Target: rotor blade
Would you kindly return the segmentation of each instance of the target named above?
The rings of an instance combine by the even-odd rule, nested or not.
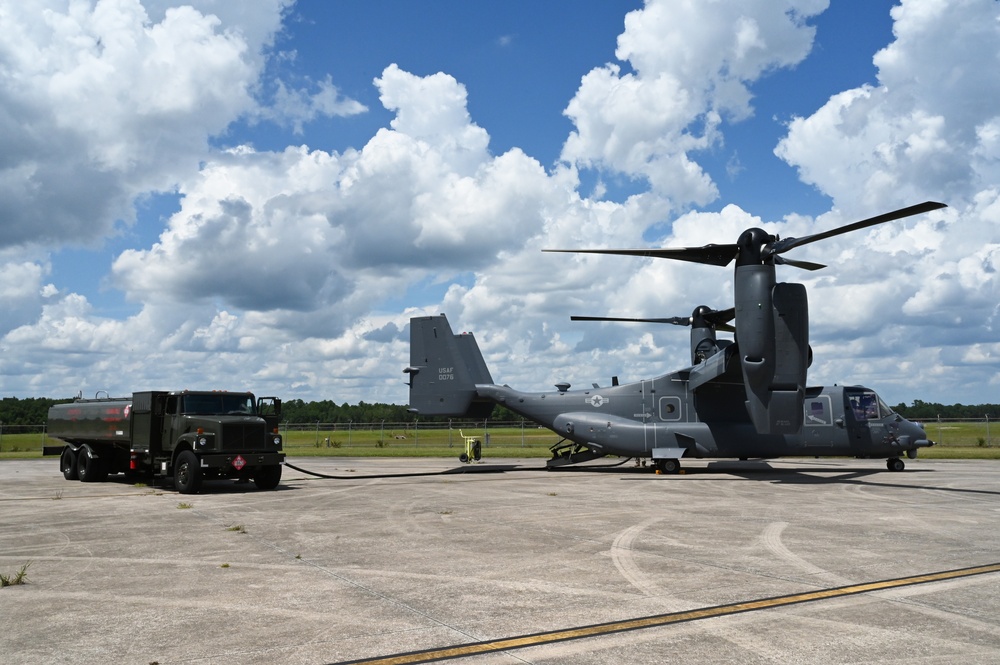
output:
[[[613,322],[629,322],[652,323],[665,323],[685,326],[690,325],[690,317],[652,318],[635,318],[613,317],[570,316],[572,321],[590,321]]]
[[[543,252],[581,253],[635,256],[653,258],[663,258],[721,266],[727,266],[736,256],[738,248],[735,244],[726,244],[720,245],[710,244],[702,247],[654,249],[544,249]]]
[[[665,323],[683,326],[691,325],[693,317],[646,318],[612,317],[571,316],[572,321],[624,322],[651,323]],[[704,319],[718,329],[727,332],[735,332],[735,328],[727,323],[735,318],[735,308],[729,308],[725,310],[713,310],[703,315]]]
[[[793,248],[838,235],[898,219],[939,209],[947,206],[943,203],[928,201],[923,203],[880,215],[821,233],[806,236],[799,238],[786,238],[775,242],[771,247],[771,252],[776,255],[785,252]]]
[[[788,265],[802,269],[813,271],[821,269],[826,267],[827,265],[815,263],[790,259],[779,256],[774,256],[775,264],[782,265]]]

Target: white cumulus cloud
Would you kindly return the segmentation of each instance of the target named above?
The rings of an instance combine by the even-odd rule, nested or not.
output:
[[[565,112],[576,126],[564,145],[562,158],[576,164],[610,169],[648,180],[653,190],[675,200],[680,207],[711,202],[719,193],[693,153],[710,148],[722,140],[720,126],[725,119],[740,120],[752,113],[750,85],[768,70],[795,65],[808,55],[816,29],[806,22],[827,7],[826,0],[792,0],[780,2],[702,3],[649,0],[644,8],[627,14],[624,33],[618,38],[617,58],[631,67],[624,73],[620,64],[612,63],[587,73]]]
[[[183,376],[209,387],[258,388],[290,397],[399,402],[405,399],[406,326],[411,315],[446,311],[457,329],[474,329],[498,380],[532,390],[561,379],[585,385],[617,374],[625,381],[680,366],[689,354],[684,330],[570,325],[568,315],[685,316],[698,304],[727,308],[732,302],[732,269],[593,255],[541,254],[541,248],[675,246],[731,242],[750,225],[787,237],[804,235],[928,199],[945,201],[949,209],[798,248],[792,257],[830,265],[813,274],[780,267],[779,278],[808,284],[815,359],[812,382],[866,382],[890,396],[921,399],[1000,382],[996,336],[1000,242],[1000,117],[990,103],[1000,91],[996,2],[906,0],[892,9],[894,39],[873,57],[878,83],[834,92],[814,112],[791,120],[776,152],[808,184],[834,201],[830,210],[814,218],[791,211],[781,219],[761,219],[719,195],[703,156],[724,143],[728,127],[753,115],[755,84],[765,75],[808,59],[824,0],[683,3],[653,0],[628,15],[612,61],[583,75],[564,112],[572,123],[557,165],[543,166],[525,147],[492,154],[489,133],[471,114],[467,87],[448,71],[419,75],[387,62],[373,84],[392,119],[358,146],[332,151],[308,146],[308,124],[320,116],[363,113],[328,77],[308,82],[265,81],[271,46],[290,3],[145,2],[134,0],[0,2],[0,139],[0,248],[0,302],[10,313],[0,331],[3,382],[37,394],[64,395],[97,385],[115,392],[174,385]],[[114,319],[71,288],[52,286],[48,252],[65,244],[102,242],[133,218],[137,199],[162,191],[176,192],[179,207],[118,252],[107,283],[136,309],[130,316]],[[220,151],[210,145],[236,123],[264,120],[302,131],[303,144],[268,150],[245,144]],[[598,200],[579,191],[586,169],[600,178],[622,176],[640,184],[626,201]],[[256,97],[262,89],[277,91],[266,106]]]

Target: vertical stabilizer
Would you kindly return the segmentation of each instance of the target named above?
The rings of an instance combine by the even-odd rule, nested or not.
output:
[[[493,381],[474,336],[470,333],[454,334],[444,314],[436,316],[412,318],[410,322],[410,365],[404,370],[410,377],[409,403],[411,412],[423,415],[486,418],[492,413],[494,403],[477,395],[476,384],[491,385]]]

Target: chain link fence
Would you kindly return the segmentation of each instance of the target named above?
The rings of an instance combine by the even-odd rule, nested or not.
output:
[[[375,423],[283,423],[281,429],[284,439],[286,452],[293,455],[297,451],[314,454],[320,449],[357,449],[360,455],[362,449],[392,449],[400,453],[410,449],[417,453],[425,453],[430,450],[464,450],[468,438],[476,439],[485,451],[492,449],[546,450],[561,439],[557,435],[528,421],[456,421],[449,422],[394,422],[382,421]]]
[[[383,449],[403,453],[408,449],[417,454],[425,454],[432,450],[446,451],[465,449],[466,437],[472,437],[479,441],[483,449],[502,449],[546,450],[561,439],[557,435],[528,421],[455,421],[449,422],[393,422],[385,421],[361,423],[282,423],[279,429],[284,439],[284,448],[288,454],[323,454],[323,449],[342,449],[341,454],[354,450],[358,454]],[[41,453],[44,446],[60,445],[58,441],[47,436],[45,425],[5,425],[0,422],[0,453]]]
[[[526,454],[539,454],[561,441],[558,435],[529,421],[474,421],[454,420],[449,422],[393,422],[385,421],[361,423],[282,423],[280,430],[284,438],[286,452],[291,455],[300,454],[322,455],[324,450],[342,449],[336,454],[346,454],[353,451],[360,455],[383,449],[401,454],[411,449],[415,454],[426,454],[436,451],[446,455],[450,450],[460,451],[465,448],[467,436],[479,441],[484,451],[504,449],[510,454],[519,454],[518,448]],[[992,416],[978,419],[945,419],[923,420],[928,436],[940,445],[990,447],[1000,444],[1000,428]],[[0,453],[40,453],[45,445],[58,445],[58,441],[47,437],[45,425],[7,425],[0,422]]]

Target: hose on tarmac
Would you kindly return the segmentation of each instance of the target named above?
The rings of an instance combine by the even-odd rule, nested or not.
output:
[[[461,474],[490,473],[501,473],[519,470],[523,471],[539,469],[524,469],[514,465],[494,466],[479,466],[459,467],[441,471],[427,472],[412,472],[381,474],[357,475],[332,475],[320,473],[301,468],[285,461],[283,465],[289,468],[318,478],[342,480],[400,478],[435,476]]]
[[[521,471],[580,471],[591,470],[595,471],[611,469],[622,465],[634,458],[627,458],[615,464],[607,465],[592,465],[584,467],[569,468],[565,467],[523,467],[516,465],[471,465],[453,468],[440,471],[416,472],[358,475],[332,475],[311,471],[294,465],[285,461],[284,466],[308,475],[323,479],[345,480],[403,478],[439,476],[446,475],[503,473]]]

